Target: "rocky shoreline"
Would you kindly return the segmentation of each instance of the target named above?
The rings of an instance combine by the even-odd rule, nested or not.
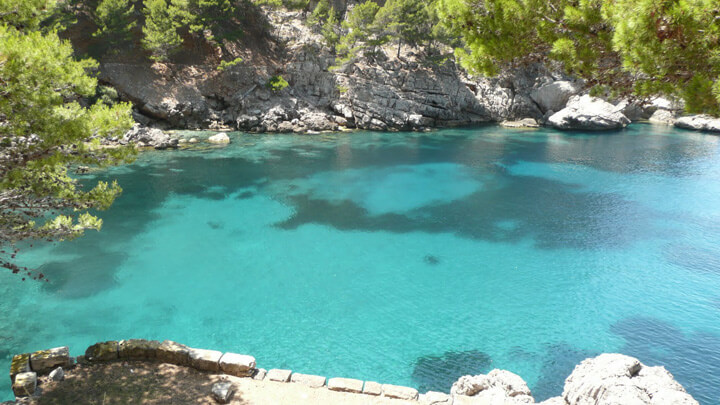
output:
[[[281,383],[297,384],[305,389],[334,391],[351,395],[365,395],[369,398],[408,401],[423,404],[446,404],[463,405],[497,404],[514,405],[536,403],[528,386],[522,378],[508,371],[494,369],[486,375],[462,376],[454,383],[449,393],[434,392],[420,393],[414,388],[346,378],[334,378],[296,373],[290,370],[258,368],[254,356],[193,348],[168,340],[162,342],[142,339],[100,342],[88,347],[84,355],[75,358],[70,356],[68,347],[61,347],[13,356],[10,375],[16,400],[2,405],[35,403],[45,394],[62,385],[66,375],[84,367],[130,361],[160,363],[193,369],[203,373],[225,375],[204,394],[220,404],[232,402],[235,385],[229,377]],[[690,405],[698,404],[664,367],[648,367],[634,358],[619,354],[603,354],[594,358],[583,360],[566,380],[562,394],[539,403],[546,405],[602,405],[625,404]],[[175,390],[183,390],[178,385]]]
[[[591,97],[585,84],[561,73],[536,65],[520,67],[491,78],[472,76],[450,60],[430,62],[408,50],[398,57],[359,58],[339,67],[334,66],[335,57],[318,32],[304,24],[300,12],[267,8],[265,12],[269,23],[273,51],[247,50],[242,54],[243,62],[222,70],[198,54],[196,64],[101,61],[99,78],[101,82],[116,89],[121,99],[131,101],[135,107],[134,117],[139,124],[162,129],[189,129],[234,130],[256,133],[302,133],[351,129],[390,131],[419,130],[497,122],[515,122],[512,126],[546,126],[568,130],[603,130],[623,128],[631,122],[647,120],[689,129],[720,132],[720,120],[706,116],[680,117],[684,108],[681,102],[660,97],[633,100]],[[289,84],[286,89],[273,89],[269,84],[271,77],[283,77]]]

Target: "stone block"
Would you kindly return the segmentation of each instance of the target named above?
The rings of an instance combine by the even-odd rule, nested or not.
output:
[[[65,375],[64,371],[62,367],[59,367],[50,372],[49,377],[52,381],[54,381],[58,382],[64,380],[65,376]]]
[[[222,356],[221,352],[217,351],[191,348],[189,351],[189,365],[197,370],[217,372],[220,370],[219,365],[219,361]]]
[[[322,376],[302,374],[298,373],[294,373],[291,377],[291,382],[301,384],[309,387],[316,388],[323,387],[326,381],[326,377]]]
[[[234,390],[231,382],[220,382],[212,385],[212,395],[216,402],[221,404],[225,404],[229,403],[232,396]]]
[[[267,374],[267,370],[263,369],[257,369],[252,377],[254,381],[255,380],[261,381],[264,380]]]
[[[452,399],[450,395],[440,392],[430,391],[420,396],[420,402],[424,405],[443,405],[452,403]]]
[[[363,393],[366,394],[371,395],[378,396],[382,394],[382,385],[379,383],[371,381],[365,381],[363,389]]]
[[[272,369],[267,372],[266,379],[271,381],[282,382],[289,382],[292,372],[291,370],[276,369]]]
[[[40,374],[48,373],[58,366],[63,366],[67,367],[73,364],[73,362],[69,354],[69,348],[66,346],[31,353],[30,358],[30,364],[33,371]]]
[[[232,353],[224,353],[219,361],[220,370],[227,374],[240,377],[245,377],[250,376],[253,374],[256,364],[255,358],[251,356]]]
[[[157,350],[157,359],[161,362],[183,366],[189,365],[190,352],[190,348],[182,344],[168,340],[164,340],[159,346]]]
[[[343,378],[331,378],[328,382],[328,389],[335,391],[357,393],[362,393],[364,384],[362,380]]]
[[[107,341],[105,342],[100,342],[93,345],[88,348],[85,353],[85,360],[92,362],[111,361],[119,358],[118,353],[118,341]]]
[[[382,384],[383,395],[386,397],[407,400],[416,400],[419,394],[417,390],[413,388],[401,386],[392,385],[388,384]]]
[[[142,339],[131,339],[129,340],[123,340],[118,343],[118,355],[120,359],[143,360],[151,360],[157,358],[157,351],[161,342]]]
[[[30,353],[26,353],[24,354],[20,354],[13,356],[11,363],[10,369],[10,373],[11,383],[14,382],[15,375],[22,373],[31,371],[30,364]]]
[[[37,372],[24,372],[16,375],[15,380],[12,386],[13,391],[16,397],[21,397],[30,396],[34,394],[37,387]]]

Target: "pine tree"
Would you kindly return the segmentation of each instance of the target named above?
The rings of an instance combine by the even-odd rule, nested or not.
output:
[[[134,13],[135,9],[130,0],[102,0],[98,5],[94,14],[95,21],[99,28],[93,35],[101,38],[110,46],[119,46],[129,42],[132,38],[132,29],[138,24],[134,20]]]
[[[187,0],[173,0],[168,4],[168,0],[145,0],[143,12],[145,16],[145,24],[143,28],[144,37],[142,41],[144,47],[151,52],[151,59],[158,61],[163,61],[168,59],[170,55],[176,51],[183,41],[178,31],[181,27],[188,24],[191,19],[191,15],[188,10],[189,5]]]
[[[86,192],[68,173],[68,165],[103,165],[127,161],[133,154],[132,148],[102,149],[99,145],[98,137],[120,135],[132,125],[131,106],[125,102],[109,106],[101,102],[88,107],[81,104],[77,99],[96,95],[97,80],[87,72],[97,68],[97,63],[90,59],[74,60],[72,46],[66,41],[60,40],[55,32],[45,33],[38,30],[53,6],[51,1],[36,2],[37,8],[28,8],[17,19],[10,17],[17,4],[0,3],[0,15],[4,16],[0,23],[0,81],[3,95],[0,101],[0,265],[17,273],[24,270],[14,261],[17,243],[34,239],[61,240],[79,236],[87,229],[99,229],[103,222],[87,210],[108,208],[121,190],[117,184],[100,182]]]

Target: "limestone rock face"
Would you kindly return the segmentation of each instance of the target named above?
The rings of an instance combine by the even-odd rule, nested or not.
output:
[[[579,83],[568,81],[558,81],[546,84],[532,91],[530,94],[531,99],[539,105],[542,112],[545,113],[548,111],[561,111],[566,105],[571,96],[578,94],[581,91],[582,87]]]
[[[626,116],[619,112],[615,106],[598,98],[585,95],[581,97],[576,96],[572,97],[565,108],[549,117],[548,123],[555,128],[567,130],[607,130],[624,128],[631,122]]]
[[[37,372],[24,372],[16,375],[15,380],[12,386],[13,391],[16,397],[30,396],[34,394],[37,387]]]
[[[531,393],[526,383],[521,377],[508,371],[495,369],[486,375],[468,376],[464,376],[454,383],[451,389],[452,394],[458,396],[476,396],[485,400],[489,403],[495,402],[512,404],[535,403]]]
[[[701,131],[716,132],[720,132],[720,118],[714,118],[708,115],[696,115],[694,116],[679,117],[675,122],[675,126],[680,128]]]
[[[73,361],[69,355],[69,349],[67,346],[61,347],[35,352],[30,355],[30,364],[33,371],[42,374],[47,373],[59,366],[69,366],[73,364]]]
[[[652,405],[695,405],[699,403],[686,393],[682,386],[674,380],[673,376],[662,367],[647,367],[634,358],[619,354],[603,354],[597,357],[585,360],[575,368],[571,375],[566,380],[562,396],[568,405],[599,405],[603,404]]]

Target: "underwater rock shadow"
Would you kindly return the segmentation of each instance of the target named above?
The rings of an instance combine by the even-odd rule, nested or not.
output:
[[[491,370],[492,358],[487,354],[477,350],[470,350],[468,351],[449,351],[439,356],[426,356],[418,358],[415,363],[411,378],[420,392],[432,391],[449,392],[452,385],[460,377],[466,375],[474,375],[486,373]]]
[[[45,290],[64,298],[73,299],[90,297],[116,286],[115,274],[118,267],[130,256],[125,252],[97,252],[92,254],[65,261],[55,261],[44,264],[36,270],[43,273],[49,281],[42,286]]]
[[[611,331],[625,339],[626,343],[620,352],[627,355],[635,357],[648,366],[663,366],[668,369],[690,394],[702,404],[713,404],[719,401],[717,390],[720,385],[720,335],[702,332],[695,332],[689,335],[668,323],[657,319],[644,317],[637,317],[623,319],[612,326]]]

